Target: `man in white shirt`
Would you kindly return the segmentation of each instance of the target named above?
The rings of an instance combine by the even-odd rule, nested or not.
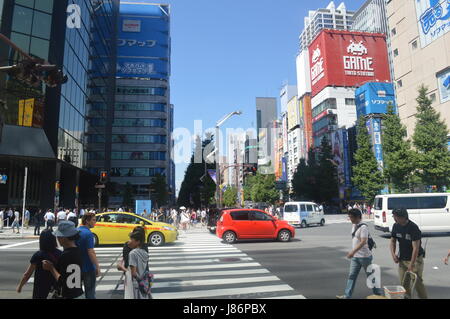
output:
[[[369,234],[368,226],[362,222],[362,212],[358,209],[351,209],[348,214],[349,218],[353,224],[352,229],[352,251],[347,254],[347,258],[351,259],[351,264],[350,271],[344,295],[336,296],[339,299],[351,299],[359,273],[362,267],[366,271],[366,275],[370,277],[371,273],[367,272],[367,268],[372,264],[373,256],[371,251],[368,246]],[[383,295],[383,290],[380,288],[374,287],[372,292],[376,295]]]
[[[53,232],[53,228],[55,223],[55,216],[50,210],[45,214],[44,219],[46,223],[46,229],[51,229]]]
[[[67,216],[66,212],[65,211],[61,209],[58,213],[57,216],[57,222],[59,225],[59,222],[66,220]]]
[[[71,221],[76,225],[74,226],[78,227],[78,221],[77,214],[75,212],[71,211],[67,216],[67,220],[70,221]]]
[[[172,209],[171,213],[172,225],[176,227],[177,227],[177,222],[178,214],[176,210],[174,209]]]

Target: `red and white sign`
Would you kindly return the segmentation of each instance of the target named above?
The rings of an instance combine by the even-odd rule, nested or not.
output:
[[[141,20],[123,20],[123,27],[122,31],[125,32],[141,32]]]
[[[311,44],[309,48],[310,55],[311,75],[312,96],[316,95],[326,87],[330,86],[347,87],[357,87],[369,81],[391,81],[390,76],[387,49],[385,34],[374,33],[354,32],[327,29],[322,31]]]

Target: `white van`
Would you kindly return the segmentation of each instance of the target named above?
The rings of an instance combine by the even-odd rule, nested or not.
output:
[[[284,205],[284,209],[283,220],[294,226],[306,227],[312,224],[317,224],[323,226],[325,223],[324,212],[320,209],[318,205],[312,202],[289,202]]]
[[[404,208],[408,211],[409,219],[418,225],[422,232],[450,232],[450,193],[422,193],[420,194],[406,194],[384,195],[376,196],[373,208],[375,228],[385,232],[391,232],[394,221],[392,214],[393,209],[398,208]]]

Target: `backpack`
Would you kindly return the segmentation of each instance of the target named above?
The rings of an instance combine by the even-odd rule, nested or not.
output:
[[[369,250],[373,251],[372,250],[373,248],[377,248],[376,244],[372,237],[371,236],[369,232],[368,240],[367,245],[368,243]],[[352,238],[354,238],[356,233],[361,226],[367,226],[368,228],[367,224],[362,223],[358,225],[357,225],[354,232],[352,234]]]
[[[151,288],[153,285],[154,275],[147,269],[144,273],[142,277],[143,278],[137,279],[137,280],[140,292],[146,295],[151,295]]]

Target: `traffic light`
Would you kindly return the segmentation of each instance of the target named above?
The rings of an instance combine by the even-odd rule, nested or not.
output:
[[[107,181],[108,176],[106,171],[101,171],[100,176],[100,182],[102,183],[106,183]]]

